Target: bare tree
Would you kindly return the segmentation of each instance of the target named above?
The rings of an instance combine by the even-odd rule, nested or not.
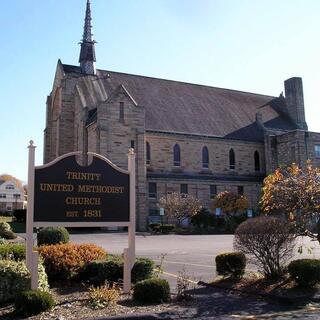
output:
[[[295,244],[295,235],[293,231],[292,225],[285,220],[276,217],[266,216],[261,216],[247,220],[238,226],[235,232],[234,243],[235,250],[240,251],[247,255],[250,261],[261,268],[262,272],[266,278],[270,278],[277,277],[281,275],[286,262],[291,258]]]
[[[179,225],[184,219],[189,218],[195,215],[202,207],[199,200],[191,195],[177,193],[173,193],[165,196],[161,197],[159,201],[158,206],[164,208],[167,216],[174,218],[178,221]]]

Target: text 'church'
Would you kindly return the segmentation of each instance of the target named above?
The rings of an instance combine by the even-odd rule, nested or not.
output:
[[[279,166],[293,162],[303,165],[307,159],[311,159],[315,165],[320,166],[320,134],[308,131],[305,119],[302,79],[297,77],[291,78],[284,82],[284,94],[277,97],[201,85],[96,69],[95,42],[92,38],[91,27],[91,5],[89,0],[87,4],[84,30],[79,61],[81,66],[68,65],[58,62],[52,91],[47,100],[46,127],[44,131],[44,163],[48,163],[59,156],[74,151],[89,151],[101,154],[122,168],[127,169],[127,154],[130,147],[134,148],[136,153],[137,183],[137,222],[139,230],[144,230],[149,222],[157,219],[159,212],[157,201],[161,196],[171,192],[189,193],[200,199],[203,205],[209,208],[212,198],[221,191],[229,190],[246,195],[253,210],[257,208],[262,182],[265,176]]]

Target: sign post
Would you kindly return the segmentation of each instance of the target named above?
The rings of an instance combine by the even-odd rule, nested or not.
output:
[[[26,264],[28,269],[31,274],[31,289],[38,289],[38,252],[33,250],[33,231],[34,209],[34,186],[35,168],[34,164],[35,162],[35,149],[37,147],[33,145],[34,141],[30,140],[28,148],[29,149],[28,162],[28,195],[26,227],[27,236],[26,239]]]
[[[135,215],[136,207],[135,156],[133,148],[129,150],[128,159],[128,170],[123,170],[101,155],[89,152],[87,153],[92,159],[91,163],[83,166],[78,163],[76,158],[82,152],[73,152],[62,156],[49,163],[42,166],[34,167],[35,147],[30,140],[29,151],[28,189],[27,231],[26,258],[27,266],[31,274],[32,289],[38,288],[38,253],[33,251],[33,227],[40,227],[56,226],[73,227],[128,227],[128,248],[124,248],[124,292],[128,293],[131,288],[131,272],[135,258]]]
[[[124,287],[123,289],[125,293],[129,293],[131,288],[131,271],[133,267],[135,259],[135,231],[136,225],[135,221],[136,213],[136,199],[135,176],[135,158],[134,149],[130,148],[128,156],[128,169],[130,177],[130,222],[128,227],[129,247],[124,250]]]

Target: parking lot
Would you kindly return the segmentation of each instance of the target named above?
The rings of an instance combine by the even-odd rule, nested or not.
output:
[[[173,290],[176,285],[176,277],[180,271],[185,270],[189,275],[191,280],[198,281],[210,281],[215,275],[215,267],[214,260],[216,255],[225,251],[231,251],[233,247],[233,235],[160,235],[138,234],[136,237],[136,255],[140,257],[147,257],[153,259],[158,265],[163,257],[163,263],[164,277],[168,279]],[[71,241],[79,243],[94,243],[103,247],[110,253],[119,254],[123,253],[123,248],[127,247],[128,238],[126,233],[95,233],[91,234],[75,234],[71,235]],[[320,258],[320,245],[316,242],[310,242],[309,238],[300,239],[297,242],[297,248],[295,251],[295,258]],[[303,253],[299,255],[298,250],[299,245],[303,247]],[[249,269],[254,269],[255,266],[249,265]]]

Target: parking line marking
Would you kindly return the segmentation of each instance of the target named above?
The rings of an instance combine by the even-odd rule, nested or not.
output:
[[[167,264],[165,263],[171,264],[175,264],[195,266],[209,268],[214,268],[214,266],[212,265],[206,265],[190,263],[187,263],[183,261],[182,262],[176,261],[169,261],[165,260],[164,262],[163,260],[163,264]],[[161,260],[157,259],[152,259],[157,262],[161,262]]]
[[[162,274],[170,276],[176,278],[182,278],[180,277],[179,276],[172,273],[161,271],[160,274]],[[187,281],[193,284],[198,284],[198,283],[197,281],[189,280],[191,279],[186,279]],[[157,269],[155,269],[155,271],[160,271]]]

